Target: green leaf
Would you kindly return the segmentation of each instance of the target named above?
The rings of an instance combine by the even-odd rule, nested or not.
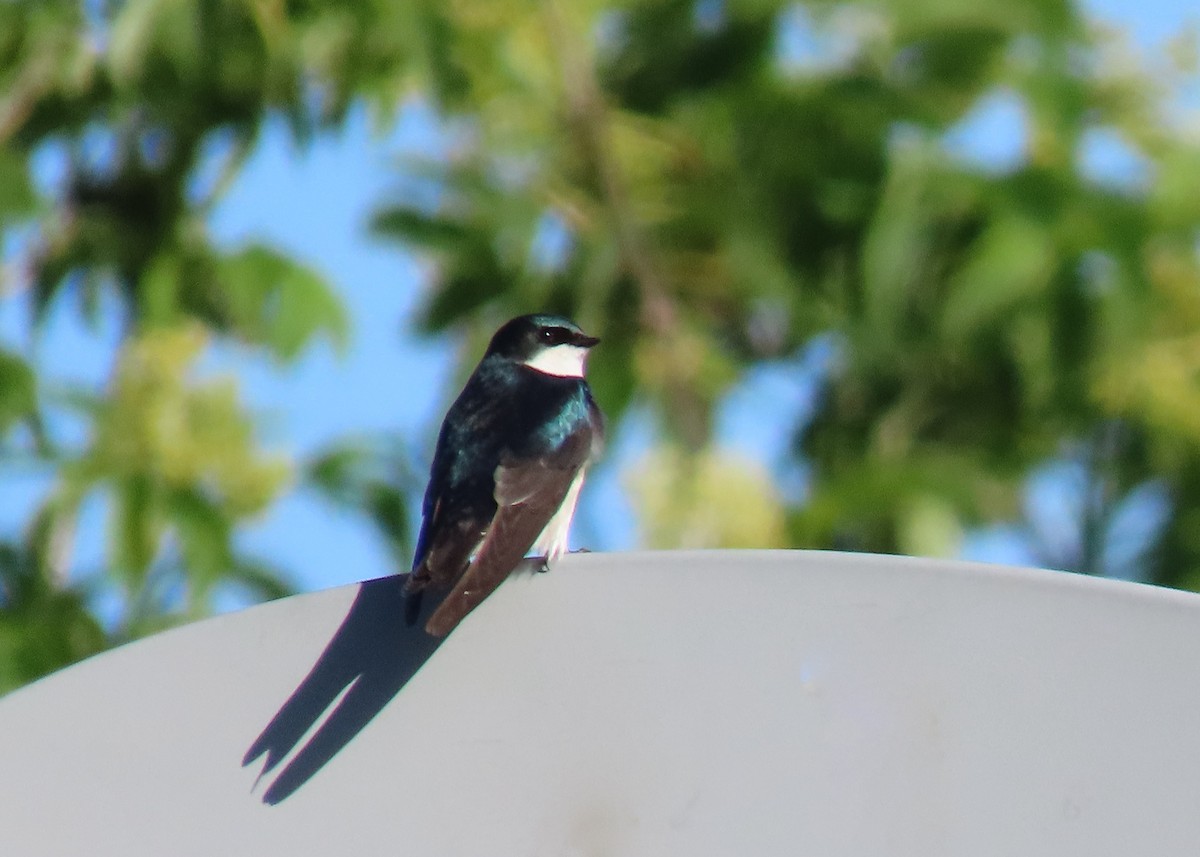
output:
[[[24,153],[7,146],[0,146],[0,222],[10,221],[16,218],[32,214],[36,207],[37,198],[29,179],[27,158]]]
[[[226,577],[228,581],[246,590],[257,600],[273,600],[286,597],[295,593],[295,588],[287,582],[285,573],[275,565],[259,559],[236,558]]]
[[[1155,184],[1151,201],[1154,212],[1166,226],[1194,226],[1200,216],[1200,147],[1180,147],[1169,151],[1162,160],[1160,168],[1162,172],[1160,179]]]
[[[34,414],[37,406],[37,389],[36,378],[31,368],[19,357],[0,348],[0,435],[13,424]]]
[[[377,234],[397,238],[415,245],[420,249],[437,252],[450,253],[464,248],[470,240],[470,230],[459,222],[448,218],[429,215],[414,209],[397,207],[386,209],[377,213],[372,219],[371,228]]]
[[[140,72],[154,36],[154,31],[162,9],[167,5],[163,0],[143,0],[143,2],[125,3],[110,25],[107,56],[114,79],[123,80],[134,78]]]
[[[184,489],[172,492],[167,502],[167,513],[177,533],[189,584],[190,614],[201,615],[207,604],[207,596],[218,581],[234,567],[231,542],[231,521],[219,506],[195,489]]]
[[[400,445],[390,438],[382,438],[371,441],[347,442],[328,449],[313,459],[306,470],[307,482],[329,500],[343,507],[359,510],[367,515],[383,538],[393,556],[400,565],[406,565],[411,550],[409,516],[408,510],[418,486]]]
[[[253,245],[220,261],[218,279],[225,304],[229,307],[234,327],[250,340],[263,343],[281,360],[291,361],[318,336],[326,336],[338,348],[344,347],[349,337],[349,320],[340,299],[317,273],[300,263],[268,247]]]
[[[369,469],[369,450],[358,444],[346,444],[327,450],[314,458],[308,466],[306,474],[307,481],[316,488],[328,499],[341,504],[349,505],[361,501],[361,483]]]
[[[71,588],[61,588],[43,575],[40,564],[25,545],[0,542],[0,695],[107,648],[109,642],[99,624],[90,614],[83,594]]]
[[[1005,215],[992,223],[974,246],[965,264],[952,278],[943,316],[946,333],[954,340],[965,340],[980,334],[980,328],[995,330],[1003,320],[1004,313],[1014,307],[1034,300],[1048,288],[1057,258],[1057,251],[1051,234],[1041,225],[1017,216]]]
[[[110,504],[111,536],[111,564],[122,575],[131,592],[137,592],[145,581],[151,565],[158,553],[164,526],[161,498],[151,479],[145,476],[129,476],[114,485]]]

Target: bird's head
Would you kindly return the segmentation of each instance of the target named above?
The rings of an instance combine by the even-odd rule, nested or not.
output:
[[[534,314],[514,318],[502,326],[493,337],[485,356],[498,356],[512,360],[549,375],[580,378],[584,377],[587,354],[600,340],[584,333],[576,324],[562,317],[544,314]]]

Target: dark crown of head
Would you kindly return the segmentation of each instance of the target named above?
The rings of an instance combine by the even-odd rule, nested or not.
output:
[[[569,342],[583,333],[575,323],[563,317],[545,314],[532,314],[514,318],[503,325],[492,338],[486,354],[513,357],[528,357],[540,348],[551,347]]]

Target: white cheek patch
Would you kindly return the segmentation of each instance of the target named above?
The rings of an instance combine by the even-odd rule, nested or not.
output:
[[[586,357],[588,353],[587,349],[578,346],[566,344],[562,344],[541,350],[523,364],[546,374],[563,377],[584,378]]]

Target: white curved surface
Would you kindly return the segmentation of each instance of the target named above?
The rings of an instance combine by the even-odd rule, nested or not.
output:
[[[504,855],[1023,855],[1195,855],[1200,853],[1200,596],[1046,572],[954,563],[829,553],[723,552],[570,556],[549,574],[514,578],[468,618],[409,683],[338,753],[279,805],[265,806],[260,797],[286,761],[255,785],[262,760],[242,768],[242,756],[317,660],[348,612],[358,586],[300,596],[178,629],[88,661],[0,700],[0,854],[11,855]]]

